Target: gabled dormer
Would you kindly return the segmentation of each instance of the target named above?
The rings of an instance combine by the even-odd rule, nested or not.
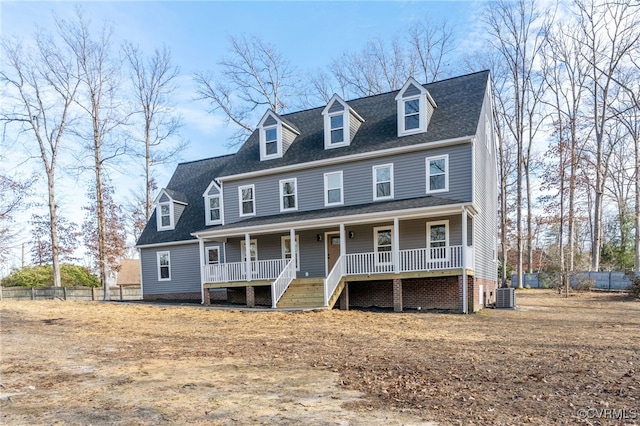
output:
[[[156,198],[155,202],[156,206],[157,231],[174,230],[175,226],[187,205],[187,200],[184,194],[168,189],[162,189]]]
[[[213,179],[203,194],[204,204],[205,223],[207,226],[214,225],[223,224],[223,202],[221,186]]]
[[[287,121],[271,110],[268,110],[260,121],[258,127],[260,146],[260,157],[261,161],[273,159],[282,157],[294,140],[300,133],[295,126]]]
[[[437,106],[435,102],[426,89],[411,76],[396,96],[397,106],[397,119],[398,137],[420,133],[425,133],[434,110]]]
[[[358,130],[364,119],[343,100],[335,93],[322,112],[324,119],[324,145],[325,149],[329,149],[344,146],[348,146]]]

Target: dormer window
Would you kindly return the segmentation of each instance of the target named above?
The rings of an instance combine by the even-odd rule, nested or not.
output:
[[[205,225],[215,225],[223,223],[222,196],[221,188],[215,180],[213,180],[203,194],[204,199],[205,219]]]
[[[397,106],[398,137],[426,132],[430,118],[436,106],[433,100],[426,89],[413,78],[410,78],[396,96]]]
[[[178,222],[183,212],[187,205],[187,200],[183,193],[168,189],[162,189],[155,201],[156,211],[157,231],[173,230]]]
[[[330,142],[332,145],[339,144],[344,142],[344,118],[343,114],[337,114],[339,115],[334,115],[330,117],[330,124],[331,128],[330,133]]]
[[[173,228],[172,223],[171,205],[170,201],[165,203],[159,204],[159,229],[166,229]]]
[[[352,140],[364,119],[359,115],[344,101],[338,95],[334,95],[324,109],[322,113],[324,117],[324,140],[325,149],[335,148],[350,145]]]
[[[281,158],[294,140],[300,133],[295,126],[269,109],[261,120],[258,127],[260,146],[260,157],[261,161],[279,158]]]
[[[278,155],[278,148],[277,127],[271,127],[273,128],[268,128],[264,130],[265,136],[265,156],[274,156]]]

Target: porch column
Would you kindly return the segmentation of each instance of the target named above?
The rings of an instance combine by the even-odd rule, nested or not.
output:
[[[245,265],[246,277],[246,281],[251,281],[251,259],[250,240],[250,236],[247,232],[245,235]]]
[[[291,227],[290,232],[290,241],[291,259],[294,263],[292,264],[296,265],[297,259],[297,250],[295,236],[295,229]]]
[[[402,279],[398,278],[393,278],[393,306],[395,312],[403,312],[402,284]]]
[[[204,285],[206,277],[205,270],[205,262],[204,245],[204,241],[202,238],[198,238],[199,246],[200,269],[201,285],[201,304],[205,304],[205,292]]]
[[[466,251],[468,238],[467,235],[467,211],[465,207],[463,207],[461,216],[462,220],[462,225],[461,229],[462,237],[461,263],[462,271],[462,313],[468,313],[468,301],[467,276],[467,271],[466,273],[467,266]]]
[[[346,240],[345,227],[344,223],[340,223],[339,227],[340,237],[340,256],[342,256],[346,254]]]
[[[394,273],[399,274],[400,270],[399,259],[400,261],[399,254],[399,219],[395,216],[394,220],[392,248],[393,252],[392,253],[393,259]]]
[[[251,308],[255,307],[255,287],[251,286],[247,286],[246,289],[246,301],[247,307]]]

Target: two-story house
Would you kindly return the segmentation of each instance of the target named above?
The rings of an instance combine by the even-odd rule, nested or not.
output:
[[[384,307],[402,309],[440,309],[471,313],[494,300],[497,284],[497,166],[489,71],[484,71],[423,85],[410,78],[400,90],[348,101],[336,95],[322,107],[281,115],[267,110],[250,137],[235,154],[180,164],[166,187],[157,195],[155,211],[139,240],[144,299],[170,298],[208,301],[214,297],[226,297],[230,302],[285,307]]]

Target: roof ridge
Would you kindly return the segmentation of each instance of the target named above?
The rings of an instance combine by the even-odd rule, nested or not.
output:
[[[225,154],[217,156],[211,157],[195,160],[187,161],[183,162],[179,162],[178,165],[183,165],[206,161],[213,160],[221,159],[225,157],[230,157],[234,156],[238,152],[234,152],[234,153]]]

